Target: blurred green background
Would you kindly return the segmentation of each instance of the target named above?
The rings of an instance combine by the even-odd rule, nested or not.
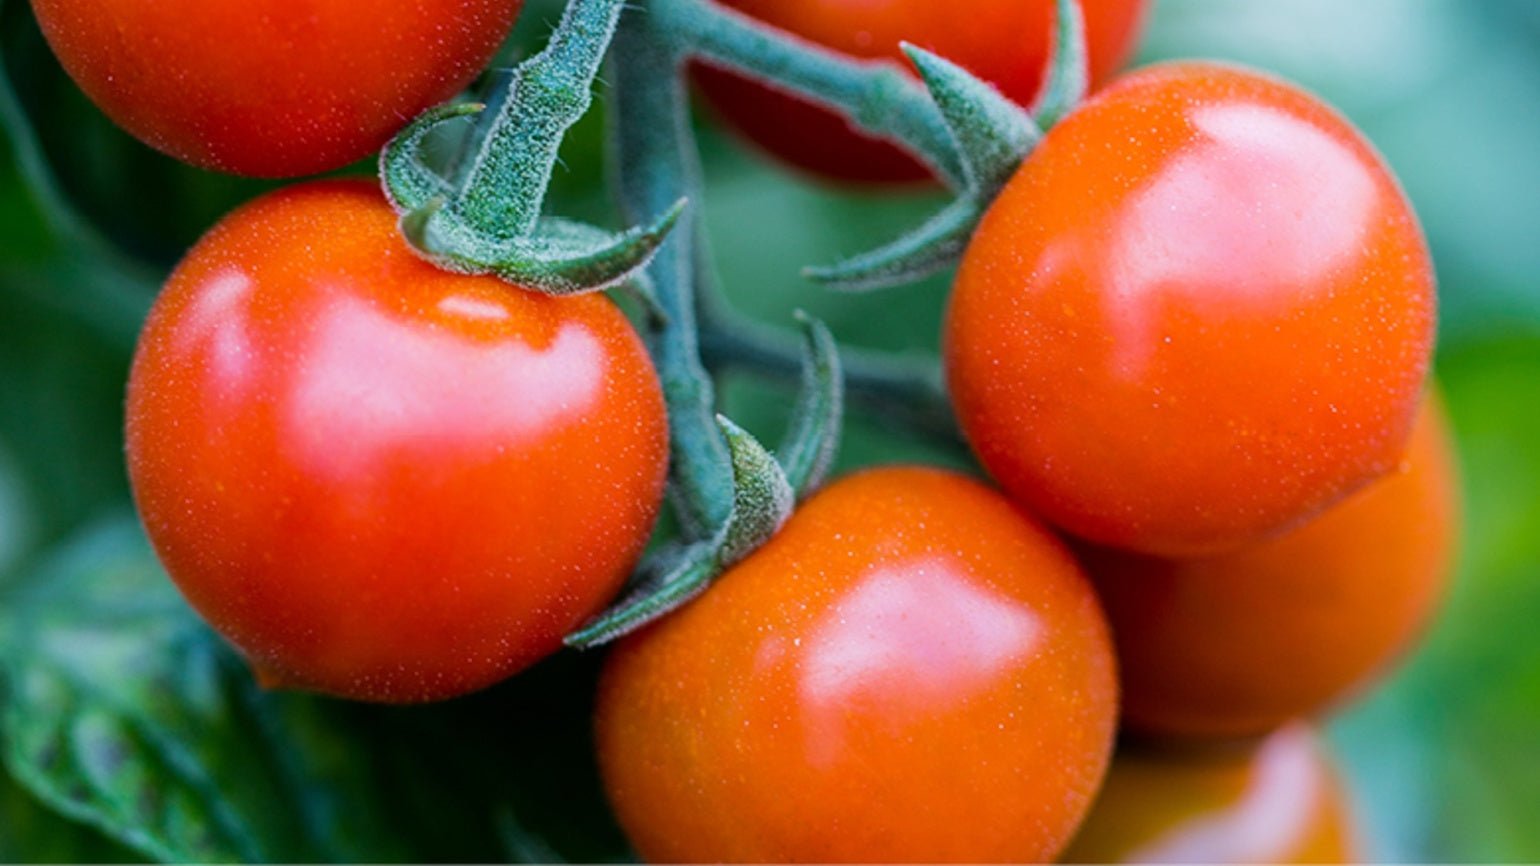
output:
[[[1342,109],[1378,145],[1407,188],[1427,231],[1438,268],[1442,306],[1438,372],[1458,436],[1465,480],[1465,543],[1447,607],[1423,646],[1388,680],[1331,720],[1330,733],[1362,815],[1369,855],[1381,860],[1540,861],[1540,540],[1540,2],[1531,0],[1158,0],[1140,58],[1215,57],[1245,62],[1299,81]],[[145,560],[125,523],[99,528],[127,508],[120,435],[122,386],[138,318],[179,253],[226,210],[270,185],[203,173],[161,157],[121,134],[85,101],[53,63],[22,2],[0,4],[0,50],[8,83],[0,99],[0,606],[42,596],[38,582],[69,574],[83,585],[113,572],[101,563]],[[704,206],[723,284],[739,308],[783,324],[796,306],[823,317],[842,341],[933,352],[946,278],[877,295],[841,297],[801,282],[796,269],[865,249],[919,220],[940,201],[936,195],[859,195],[817,188],[776,170],[709,127],[701,125],[709,190]],[[512,781],[498,780],[503,810],[486,822],[501,846],[365,848],[365,856],[540,856],[556,850],[593,859],[624,854],[593,795],[583,733],[586,699],[551,683],[584,681],[592,662],[561,658],[526,679],[445,712],[513,707],[511,727],[494,736],[567,737],[566,747],[507,751]],[[113,859],[130,855],[33,800],[44,782],[18,786],[0,773],[0,859]],[[568,140],[549,205],[558,212],[613,224],[603,180],[603,124],[596,111]],[[893,434],[858,416],[851,423],[842,459],[846,466],[907,457],[959,464],[959,455]],[[733,378],[723,389],[727,410],[751,429],[774,433],[786,400],[778,386]],[[550,769],[567,756],[579,762],[569,784],[589,813],[559,815],[517,782],[529,767]],[[390,737],[446,722],[441,714],[341,709],[326,703],[327,725],[383,721]],[[509,49],[510,59],[532,50],[560,10],[556,0],[532,0]],[[52,705],[13,701],[0,735],[17,737],[32,720],[14,708]],[[353,849],[310,847],[249,849],[303,860]],[[561,711],[529,712],[544,688],[565,696]],[[0,611],[0,643],[21,633]],[[337,760],[337,748],[315,746],[316,761]],[[106,828],[102,815],[81,810],[74,816]],[[279,702],[308,719],[313,705]],[[80,792],[62,789],[49,802],[59,805]]]

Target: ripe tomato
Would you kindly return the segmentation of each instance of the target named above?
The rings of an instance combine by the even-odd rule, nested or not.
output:
[[[600,768],[620,821],[642,856],[655,861],[1019,861],[1051,859],[1068,839],[1094,794],[1109,754],[1117,708],[1113,652],[1095,598],[1078,567],[1058,541],[997,494],[962,476],[919,468],[884,468],[842,479],[803,504],[777,536],[722,577],[701,599],[621,644],[610,657],[600,683],[596,722]]]
[[[1354,823],[1348,799],[1326,754],[1309,729],[1296,723],[1280,730],[1256,746],[1194,752],[1150,752],[1123,748],[1115,758],[1101,793],[1063,860],[1070,863],[1360,863],[1354,842]]]
[[[666,417],[659,384],[638,336],[615,306],[600,295],[551,300],[489,278],[447,274],[418,259],[398,236],[395,216],[376,188],[360,181],[300,185],[270,194],[232,213],[202,239],[174,272],[145,325],[129,381],[127,408],[128,465],[137,505],[155,550],[190,602],[273,683],[363,699],[398,702],[446,698],[491,684],[555,650],[563,634],[596,611],[623,582],[645,543],[660,504],[667,459]]]
[[[999,88],[1007,97],[1026,105],[1036,96],[1050,45],[1054,0],[973,0],[960,4],[939,3],[934,0],[719,0],[776,28],[859,58],[891,58],[909,66],[898,44],[906,40],[953,60]],[[696,81],[707,101],[730,126],[773,155],[794,166],[831,180],[887,183],[924,181],[931,172],[898,147],[855,131],[840,115],[728,72],[702,66],[696,69]],[[1092,79],[1102,81],[1123,64],[1133,49],[1148,0],[1084,0]]]
[[[1087,551],[1084,559],[1104,602],[1121,658],[1125,724],[1141,732],[1180,736],[1231,736],[1261,733],[1295,716],[1319,710],[1391,660],[1423,626],[1441,594],[1454,549],[1458,504],[1456,473],[1444,422],[1435,404],[1422,412],[1400,472],[1367,488],[1300,529],[1240,552],[1204,560],[1168,561],[1109,551]]]
[[[1293,86],[1237,68],[1192,62],[1148,68],[1112,84],[1053,129],[992,205],[965,254],[947,316],[945,336],[949,383],[961,423],[980,460],[1011,495],[1067,531],[1100,543],[1163,555],[1194,555],[1232,549],[1299,523],[1394,467],[1404,447],[1427,372],[1435,319],[1434,278],[1421,230],[1399,186],[1368,143],[1339,115]]]
[[[66,71],[112,120],[152,147],[200,167],[250,176],[287,177],[327,171],[369,155],[419,112],[456,94],[490,61],[511,27],[523,0],[240,0],[31,0],[39,25]]]

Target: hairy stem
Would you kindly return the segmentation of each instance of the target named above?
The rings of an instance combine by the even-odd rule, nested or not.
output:
[[[659,213],[683,196],[695,203],[646,269],[664,317],[650,329],[649,342],[668,404],[673,457],[670,471],[676,511],[688,534],[703,538],[725,524],[732,510],[732,472],[728,449],[716,422],[714,388],[699,356],[693,262],[700,189],[698,158],[690,129],[682,73],[683,60],[658,29],[660,22],[644,8],[624,16],[614,42],[614,80],[610,98],[620,200],[628,221]]]
[[[875,413],[890,417],[925,437],[959,446],[963,441],[950,406],[937,358],[920,355],[905,355],[842,347],[840,353],[847,398]],[[801,377],[801,347],[793,334],[753,320],[728,308],[723,302],[706,294],[702,303],[700,344],[705,363],[712,369],[740,368],[780,380],[795,382]]]
[[[709,0],[649,0],[645,8],[681,51],[720,66],[773,81],[807,99],[840,112],[869,134],[901,144],[933,167],[950,186],[961,187],[965,178],[952,137],[925,88],[893,61],[857,59],[770,28],[748,16]]]
[[[537,224],[545,192],[564,134],[590,108],[592,84],[611,41],[626,0],[570,0],[547,48],[513,71],[491,127],[480,142],[478,153],[466,172],[463,211],[468,222],[490,235],[509,238],[528,235]]]

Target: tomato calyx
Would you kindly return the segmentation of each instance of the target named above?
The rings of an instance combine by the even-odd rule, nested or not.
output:
[[[707,539],[666,544],[653,552],[639,568],[630,591],[621,601],[564,639],[567,645],[585,649],[615,640],[671,612],[704,592],[713,580],[769,540],[789,518],[797,500],[815,488],[825,476],[836,454],[842,419],[843,389],[839,360],[832,335],[822,323],[799,311],[797,316],[804,329],[804,383],[786,436],[773,454],[752,435],[721,414],[714,419],[729,448],[732,476],[732,507],[727,520]]]
[[[525,288],[551,295],[577,294],[616,287],[635,276],[651,259],[685,209],[682,197],[644,224],[617,233],[569,220],[541,216],[542,206],[563,135],[590,108],[592,85],[624,7],[622,0],[576,0],[568,5],[549,45],[508,74],[501,106],[489,120],[480,117],[487,107],[479,103],[450,104],[427,111],[396,136],[381,153],[380,170],[387,196],[402,218],[403,233],[414,250],[436,265],[459,273],[490,274]],[[422,148],[430,132],[464,118],[475,118],[484,126],[465,138],[463,147],[476,149],[453,180],[436,173],[422,160]]]
[[[838,289],[861,291],[907,284],[956,264],[984,213],[1019,166],[1031,154],[1046,131],[1085,97],[1089,79],[1084,17],[1078,0],[1057,0],[1054,36],[1046,65],[1043,87],[1030,113],[1002,95],[998,90],[949,60],[906,42],[902,48],[919,72],[935,105],[939,108],[961,159],[963,183],[956,199],[924,223],[882,247],[829,266],[804,268],[804,276]]]

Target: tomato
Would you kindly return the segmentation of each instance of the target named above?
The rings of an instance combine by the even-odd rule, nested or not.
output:
[[[727,572],[701,599],[625,641],[610,655],[600,681],[596,725],[600,768],[617,815],[640,854],[654,861],[1018,861],[1051,859],[1069,838],[1095,791],[1109,755],[1117,704],[1113,654],[1094,595],[1073,559],[1055,538],[994,492],[958,475],[919,468],[882,468],[847,477],[810,498],[770,542]]]
[[[487,66],[511,28],[523,0],[245,0],[31,0],[39,25],[63,66],[82,89],[115,122],[152,147],[200,167],[250,176],[287,177],[331,170],[371,154],[419,112],[455,95]]]
[[[982,463],[1011,495],[1064,530],[1102,544],[1164,555],[1197,555],[1230,550],[1295,526],[1396,466],[1410,429],[1431,357],[1436,303],[1432,267],[1418,223],[1398,184],[1369,144],[1340,115],[1291,85],[1244,70],[1204,62],[1151,67],[1110,85],[1051,131],[991,206],[964,255],[944,327],[948,380],[961,424]]]
[[[444,273],[416,257],[397,234],[395,216],[376,187],[360,182],[318,182],[276,191],[230,214],[192,249],[171,277],[144,327],[128,384],[127,462],[139,513],[164,566],[196,609],[243,652],[268,682],[360,699],[401,702],[446,698],[494,683],[558,648],[562,635],[591,615],[618,589],[643,549],[660,504],[667,461],[666,415],[659,384],[640,340],[617,307],[601,296],[549,299],[489,278]]]
[[[894,59],[909,67],[898,43],[908,41],[956,61],[1019,103],[1028,104],[1037,93],[1050,46],[1054,0],[972,0],[966,3],[938,3],[933,0],[720,0],[725,4],[777,28],[837,51],[863,58]],[[818,106],[725,71],[697,65],[694,78],[710,106],[736,131],[786,163],[829,180],[884,183],[924,181],[932,172],[897,146],[857,132],[844,118]],[[1092,79],[1102,81],[1125,62],[1134,47],[1148,0],[1084,0]]]
[[[1432,403],[1420,417],[1400,471],[1353,496],[1302,528],[1240,552],[1202,560],[1168,561],[1109,551],[1086,550],[1084,560],[1107,608],[1121,660],[1126,725],[1146,733],[1179,736],[1234,736],[1261,733],[1295,716],[1319,710],[1386,665],[1423,626],[1440,599],[1455,547],[1458,501],[1456,471],[1441,411]]]
[[[1348,799],[1326,753],[1307,727],[1297,724],[1281,729],[1256,746],[1194,752],[1154,752],[1123,748],[1114,760],[1101,793],[1063,860],[1072,863],[1361,863],[1354,840],[1355,824]]]

